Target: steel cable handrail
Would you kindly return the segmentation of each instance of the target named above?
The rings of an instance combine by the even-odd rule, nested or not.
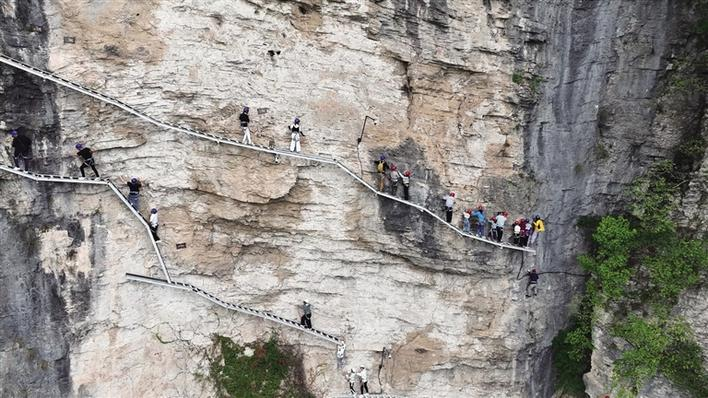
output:
[[[528,248],[504,244],[466,233],[448,222],[430,210],[422,206],[379,191],[366,182],[336,159],[302,154],[268,147],[261,145],[247,145],[231,139],[162,121],[146,114],[119,100],[74,82],[70,81],[50,72],[35,67],[0,53],[0,62],[61,85],[122,109],[152,124],[168,129],[181,132],[189,135],[219,143],[258,151],[283,156],[314,161],[325,164],[332,164],[337,166],[377,195],[411,206],[430,215],[460,235],[466,237],[502,248],[527,252],[535,254],[535,250]]]

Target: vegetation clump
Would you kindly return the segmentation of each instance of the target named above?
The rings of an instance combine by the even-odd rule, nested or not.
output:
[[[636,394],[644,383],[660,372],[676,386],[697,397],[708,397],[708,374],[704,370],[701,352],[690,329],[681,318],[670,313],[682,292],[700,283],[708,270],[708,241],[687,238],[680,235],[672,215],[677,206],[678,185],[674,184],[676,167],[670,162],[661,162],[644,177],[637,179],[630,190],[629,214],[603,217],[592,235],[594,247],[592,253],[579,257],[579,264],[591,274],[581,303],[568,329],[561,331],[553,343],[558,389],[571,396],[584,396],[582,375],[590,369],[590,357],[593,348],[591,331],[596,319],[598,307],[614,308],[610,333],[626,343],[614,368],[615,380],[623,391],[632,395]]]
[[[274,397],[291,398],[300,398],[315,397],[307,389],[304,383],[304,376],[300,357],[289,348],[280,346],[277,337],[273,336],[267,341],[260,341],[242,346],[237,344],[227,337],[214,335],[214,354],[210,359],[209,376],[214,385],[218,395],[222,397],[257,398],[270,398]]]

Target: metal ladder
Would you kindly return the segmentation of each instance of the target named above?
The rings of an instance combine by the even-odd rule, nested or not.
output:
[[[108,186],[121,201],[141,223],[145,228],[156,253],[163,272],[168,282],[172,282],[171,278],[167,269],[162,255],[156,243],[153,238],[149,224],[130,204],[124,196],[111,180],[104,178],[88,178],[38,174],[3,165],[0,165],[0,169],[23,177],[34,181],[43,182],[53,182]]]
[[[108,186],[131,212],[143,225],[146,229],[151,242],[156,253],[165,276],[165,280],[127,273],[127,279],[135,281],[143,282],[185,290],[189,290],[227,309],[273,321],[291,327],[336,344],[343,354],[345,344],[341,339],[319,330],[306,328],[297,322],[264,312],[239,305],[228,303],[193,285],[171,280],[162,255],[156,243],[152,237],[149,224],[130,204],[124,196],[111,180],[104,178],[92,178],[61,176],[40,174],[24,171],[18,168],[0,165],[1,170],[38,182],[53,182]]]
[[[535,254],[535,250],[527,247],[520,247],[497,242],[466,233],[443,219],[432,211],[422,206],[379,191],[360,177],[334,157],[329,157],[306,155],[285,150],[271,148],[261,145],[248,145],[229,138],[222,137],[190,128],[162,121],[146,114],[119,100],[89,88],[65,79],[48,71],[37,68],[7,56],[0,54],[0,62],[52,82],[84,94],[124,110],[154,125],[167,129],[176,131],[200,138],[213,141],[219,143],[282,156],[308,160],[337,166],[358,182],[362,184],[376,195],[413,207],[431,216],[462,236],[506,249],[515,250]]]
[[[306,328],[298,322],[265,312],[240,305],[229,303],[201,289],[190,284],[174,281],[170,283],[164,280],[128,273],[126,275],[128,280],[136,281],[146,283],[178,289],[191,291],[224,308],[249,315],[255,316],[281,324],[301,331],[331,342],[340,346],[344,344],[341,339],[325,332],[315,329]]]

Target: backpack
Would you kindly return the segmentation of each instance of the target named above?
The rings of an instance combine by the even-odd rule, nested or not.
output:
[[[384,173],[384,163],[383,161],[379,161],[377,165],[377,172],[380,173]]]

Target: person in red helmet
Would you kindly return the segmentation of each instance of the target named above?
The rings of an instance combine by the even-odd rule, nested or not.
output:
[[[446,222],[451,223],[453,215],[453,210],[455,198],[456,195],[455,192],[448,192],[450,193],[443,198],[445,202],[444,204],[445,208],[446,216]]]
[[[410,200],[409,190],[410,184],[410,179],[412,175],[412,174],[411,170],[405,170],[402,175],[399,171],[399,176],[401,177],[401,181],[403,186],[404,198],[406,200]]]
[[[389,178],[391,183],[390,190],[391,190],[391,194],[395,196],[397,195],[398,186],[398,182],[400,177],[397,166],[393,163],[391,163],[389,168],[389,172],[390,176]]]

